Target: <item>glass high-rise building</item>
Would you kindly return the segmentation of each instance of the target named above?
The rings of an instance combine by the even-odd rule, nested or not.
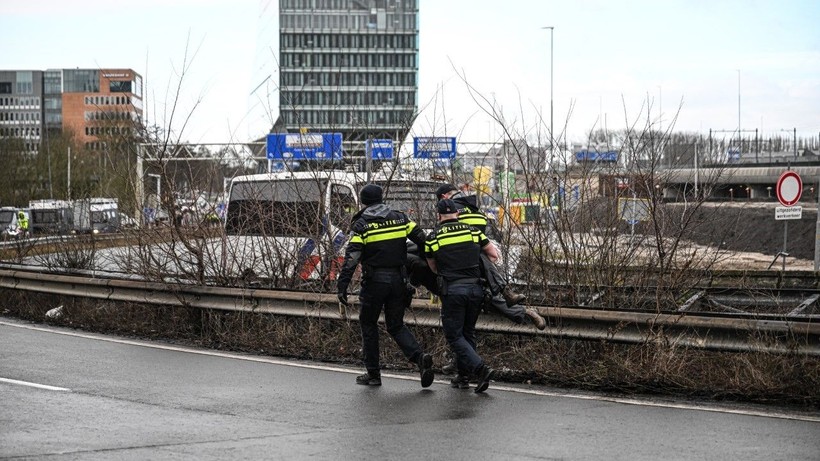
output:
[[[288,132],[342,133],[344,141],[363,141],[369,139],[391,139],[397,142],[403,141],[409,132],[418,108],[418,0],[279,0],[280,47],[279,76],[279,110],[281,123]]]

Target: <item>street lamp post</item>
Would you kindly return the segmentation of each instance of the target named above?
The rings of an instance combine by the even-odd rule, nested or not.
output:
[[[68,147],[67,152],[67,201],[71,202],[71,147]]]
[[[796,128],[793,128],[793,130],[780,129],[780,132],[793,132],[793,155],[795,160],[797,159],[798,155],[797,147]]]
[[[552,163],[554,155],[554,133],[553,129],[554,113],[553,90],[553,62],[554,40],[553,41],[554,26],[546,26],[541,29],[549,29],[550,33],[550,155],[550,164]]]
[[[741,142],[740,138],[741,136],[741,101],[740,78],[740,69],[737,69],[738,77],[738,134],[739,146]]]
[[[658,84],[659,96],[659,129],[663,134],[663,121],[662,116],[663,118],[662,107],[662,86]]]

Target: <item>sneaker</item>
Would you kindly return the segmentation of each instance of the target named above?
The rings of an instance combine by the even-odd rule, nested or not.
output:
[[[493,369],[483,364],[476,374],[478,381],[478,383],[474,391],[476,393],[481,393],[487,390],[489,386],[490,381],[494,373]]]
[[[434,380],[435,375],[433,369],[433,357],[429,354],[424,353],[420,356],[418,365],[420,371],[421,383],[421,387],[426,388],[430,386]]]
[[[356,377],[356,383],[361,385],[374,386],[381,386],[381,381],[380,374],[372,374],[368,372],[362,375]]]
[[[506,285],[502,291],[502,295],[509,306],[513,306],[513,305],[522,303],[527,299],[526,295],[513,292],[509,285]]]
[[[546,327],[546,321],[535,309],[531,308],[526,308],[525,313],[532,321],[535,326],[538,330],[544,330]]]
[[[452,388],[463,389],[469,389],[469,378],[464,375],[457,375],[456,377],[452,378],[450,382]]]

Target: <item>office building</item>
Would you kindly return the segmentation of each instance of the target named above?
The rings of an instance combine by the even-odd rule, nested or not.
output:
[[[38,150],[43,132],[43,71],[0,71],[0,138],[15,138],[21,141],[26,152],[34,152]]]
[[[279,21],[280,26],[279,95],[280,124],[288,132],[341,133],[347,145],[363,146],[363,141],[369,139],[389,139],[402,142],[411,128],[418,105],[418,0],[280,0]]]
[[[88,150],[103,150],[105,137],[134,135],[141,125],[143,117],[143,90],[142,77],[131,69],[50,69],[45,71],[29,70],[0,70],[0,138],[15,138],[23,140],[26,151],[36,152],[48,133],[63,132],[72,132],[77,142]]]

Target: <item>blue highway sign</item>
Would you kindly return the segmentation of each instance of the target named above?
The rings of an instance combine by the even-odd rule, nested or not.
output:
[[[393,139],[370,139],[366,141],[366,149],[372,159],[377,160],[392,159],[394,154]]]
[[[268,134],[267,139],[267,158],[279,160],[298,160],[302,159],[319,160],[334,160],[342,158],[342,133],[300,134],[288,134]]]
[[[422,159],[439,158],[453,159],[456,155],[456,137],[414,137],[414,158]]]

